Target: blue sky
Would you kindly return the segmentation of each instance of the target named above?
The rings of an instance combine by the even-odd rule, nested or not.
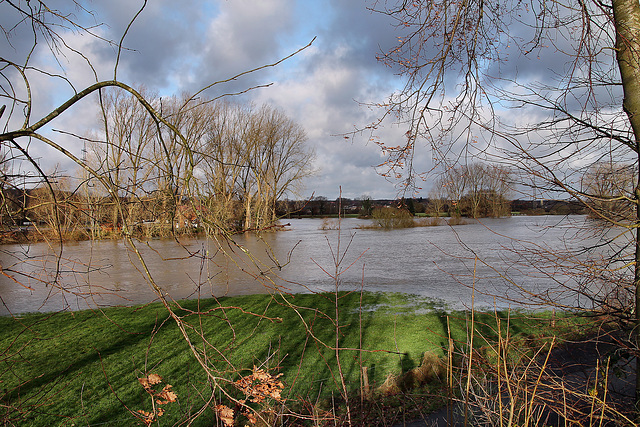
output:
[[[315,175],[307,179],[303,196],[317,195],[335,199],[341,190],[344,197],[354,198],[366,195],[376,198],[393,198],[399,193],[394,184],[377,174],[374,167],[384,160],[378,146],[368,142],[369,134],[358,135],[352,139],[345,139],[342,135],[375,120],[379,112],[363,107],[360,103],[382,101],[398,88],[399,82],[393,71],[376,61],[376,53],[393,45],[395,37],[389,18],[367,11],[366,2],[299,0],[199,0],[184,2],[152,0],[134,23],[126,37],[118,68],[118,79],[133,86],[144,85],[164,96],[195,91],[212,82],[226,79],[238,73],[274,62],[315,40],[309,48],[282,64],[212,88],[205,94],[212,97],[258,85],[272,83],[269,88],[252,91],[237,100],[244,102],[268,103],[281,109],[304,128],[308,136],[308,143],[316,152]],[[73,11],[86,24],[101,24],[92,30],[105,39],[117,41],[143,2],[134,0],[112,0],[106,1],[86,1],[82,3],[93,15]],[[86,34],[61,31],[69,45],[83,52],[91,62],[100,79],[112,79],[116,55],[116,48]],[[35,115],[42,114],[72,94],[72,88],[65,81],[39,76],[36,80],[38,110]],[[88,101],[57,120],[53,127],[83,134],[96,125],[97,113]],[[69,53],[61,61],[65,76],[78,89],[95,80],[84,59]],[[49,151],[35,152],[45,170],[71,168],[71,163]],[[377,133],[385,141],[403,137],[406,130],[390,123]],[[56,67],[43,48],[33,64],[44,64],[52,69]],[[14,35],[12,49],[16,55],[20,52],[20,32]],[[51,7],[68,8],[68,2],[57,0],[48,3]],[[79,151],[79,142],[73,141],[66,146],[73,152]],[[64,143],[65,136],[57,134],[56,139]],[[0,48],[6,51],[10,48],[5,43]]]

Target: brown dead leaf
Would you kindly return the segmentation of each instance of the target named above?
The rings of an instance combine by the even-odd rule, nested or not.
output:
[[[257,424],[257,418],[253,413],[247,412],[244,414],[250,422],[252,424]]]
[[[150,385],[147,378],[145,377],[143,378],[138,378],[139,383],[142,385],[145,390],[149,390],[150,389]]]
[[[162,382],[162,378],[160,375],[152,373],[147,376],[148,380],[151,385],[154,385],[159,383]]]
[[[247,397],[250,397],[250,401],[258,403],[263,402],[268,396],[282,402],[281,391],[285,385],[277,379],[284,374],[280,374],[273,376],[264,370],[254,366],[252,374],[241,378],[234,383]]]
[[[234,413],[233,409],[221,404],[217,404],[215,408],[216,413],[218,417],[223,423],[224,425],[229,427],[233,426],[234,422]]]
[[[137,410],[138,415],[142,418],[142,420],[146,425],[150,425],[155,419],[155,414],[153,413],[142,410]]]
[[[176,393],[172,391],[172,385],[167,384],[163,389],[163,390],[155,395],[157,399],[156,400],[158,404],[167,404],[171,402],[175,402],[177,399],[177,395]]]
[[[156,393],[151,387],[162,382],[162,376],[155,374],[150,374],[145,377],[137,379],[141,385],[142,385],[146,392],[150,394],[155,400],[157,404],[162,405],[177,401],[177,394],[172,391],[172,385],[166,384],[160,392]],[[153,412],[149,412],[142,410],[135,411],[137,415],[146,425],[150,425],[165,413],[164,409],[158,407]]]
[[[151,390],[151,386],[159,383],[162,381],[162,377],[157,374],[152,373],[142,378],[138,378],[138,380],[143,387],[147,391]]]

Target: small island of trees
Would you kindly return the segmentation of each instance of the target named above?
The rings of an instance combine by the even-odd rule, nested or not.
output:
[[[141,91],[163,112],[174,129],[159,128],[134,96],[112,90],[105,93],[102,106],[104,130],[86,138],[81,167],[76,176],[63,176],[56,172],[48,174],[48,179],[31,186],[10,172],[11,157],[5,156],[3,178],[0,183],[4,200],[1,213],[3,231],[16,238],[16,227],[28,225],[33,239],[52,237],[65,240],[116,237],[126,234],[141,237],[169,236],[173,233],[222,233],[240,230],[266,229],[274,225],[279,201],[285,194],[294,192],[301,179],[311,173],[312,151],[305,145],[306,137],[304,130],[281,111],[266,105],[258,107],[192,98],[187,95],[163,99]]]

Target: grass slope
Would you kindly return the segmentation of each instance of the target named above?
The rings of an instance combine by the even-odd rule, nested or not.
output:
[[[151,411],[152,405],[149,397],[137,380],[148,373],[160,374],[178,395],[178,402],[167,405],[160,424],[169,425],[185,420],[204,406],[208,407],[193,425],[211,425],[215,415],[207,401],[212,387],[188,347],[176,324],[159,303],[144,306],[112,308],[99,312],[88,311],[25,315],[19,318],[0,318],[0,418],[6,424],[41,426],[60,425],[140,425],[139,421],[126,409]],[[273,374],[281,373],[285,385],[283,396],[290,402],[313,402],[335,396],[339,383],[334,346],[336,342],[336,297],[333,293],[312,295],[260,295],[182,302],[176,311],[190,327],[190,339],[219,377],[234,381],[250,372],[254,365],[270,369]],[[342,369],[348,388],[356,393],[359,389],[361,366],[368,367],[369,382],[380,385],[389,373],[399,374],[419,365],[425,350],[442,355],[448,339],[447,324],[453,338],[461,343],[466,342],[469,317],[465,312],[448,313],[419,297],[400,294],[365,293],[339,293],[338,298],[338,319]],[[478,335],[490,340],[496,337],[496,318],[509,318],[509,333],[524,340],[558,333],[563,321],[556,322],[556,329],[551,329],[546,314],[476,313]],[[226,389],[240,397],[233,387],[227,384]],[[225,397],[218,392],[214,395],[225,403]],[[476,337],[477,346],[483,346],[483,341]]]

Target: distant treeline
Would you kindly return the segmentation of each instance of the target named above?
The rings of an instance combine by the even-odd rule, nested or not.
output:
[[[429,198],[389,199],[373,199],[363,198],[353,199],[345,198],[330,200],[325,197],[319,196],[306,201],[281,201],[278,213],[279,217],[316,217],[344,215],[356,215],[368,217],[376,207],[390,207],[403,208],[415,215],[440,215],[474,217],[468,209],[460,208],[460,203],[455,203],[445,200],[435,201]],[[544,199],[546,200],[512,200],[504,202],[503,216],[508,216],[513,213],[524,215],[550,215],[587,214],[587,208],[577,201]],[[439,209],[433,206],[439,204]]]
[[[95,239],[117,237],[122,234],[122,221],[113,217],[125,207],[131,218],[136,218],[135,222],[129,224],[128,232],[141,237],[163,236],[171,233],[196,234],[206,230],[211,202],[207,200],[177,199],[160,193],[146,197],[133,199],[105,197],[87,197],[77,192],[59,191],[51,192],[42,188],[22,190],[14,188],[5,190],[2,194],[4,200],[0,218],[2,222],[2,241],[39,240],[46,237],[63,238],[69,240]],[[325,197],[315,197],[309,200],[285,200],[276,202],[274,221],[263,228],[273,227],[277,218],[320,217],[346,215],[370,217],[376,209],[388,207],[404,210],[413,215],[465,217],[490,217],[508,216],[514,213],[530,215],[555,214],[586,214],[585,207],[577,202],[562,200],[501,200],[497,203],[487,193],[475,209],[471,209],[470,199],[462,199],[456,202],[426,198],[380,199],[373,200],[366,197],[356,199],[342,198],[330,200]],[[236,225],[223,231],[228,232],[243,230],[242,215],[239,215]],[[239,201],[235,209],[241,213],[243,206]]]

